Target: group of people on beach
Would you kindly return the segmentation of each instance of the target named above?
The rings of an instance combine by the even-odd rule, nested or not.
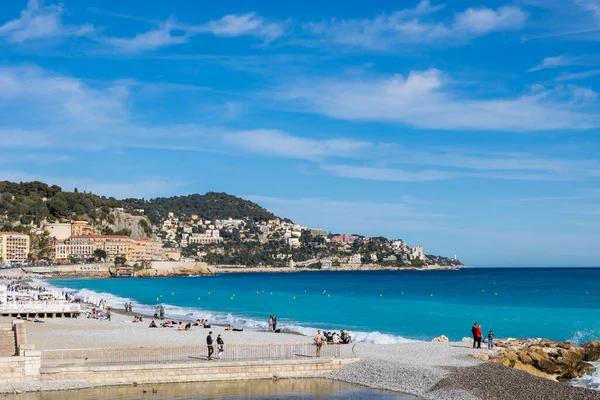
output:
[[[132,311],[132,304],[130,301],[129,303],[125,303],[125,312],[127,313],[131,313]]]
[[[344,330],[340,330],[340,333],[335,332],[327,332],[318,330],[314,338],[314,342],[316,346],[316,356],[319,357],[321,356],[321,349],[324,344],[347,344],[352,343],[352,339],[350,335],[350,329],[346,333]]]
[[[481,325],[475,322],[471,329],[472,337],[473,335],[473,349],[481,349],[481,345],[483,337]],[[494,335],[492,330],[490,330],[487,336],[487,345],[489,350],[493,349],[493,343]]]

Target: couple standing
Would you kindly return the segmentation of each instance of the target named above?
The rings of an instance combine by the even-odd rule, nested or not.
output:
[[[211,331],[208,335],[206,339],[207,346],[208,352],[208,360],[211,360],[214,352],[213,341],[212,334],[214,333]],[[218,352],[217,355],[217,359],[221,359],[222,356],[224,351],[224,342],[221,336],[221,334],[220,333],[217,337],[217,348]]]
[[[275,332],[277,329],[277,321],[276,316],[272,315],[270,315],[268,321],[269,330],[273,332]]]
[[[473,348],[481,349],[482,336],[482,332],[481,325],[476,322],[475,322],[471,330],[472,331],[473,339]],[[493,349],[493,333],[491,330],[488,335],[488,349]]]

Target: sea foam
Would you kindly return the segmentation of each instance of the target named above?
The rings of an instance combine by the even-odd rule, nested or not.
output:
[[[185,320],[208,319],[211,324],[230,324],[238,328],[257,330],[267,330],[268,322],[245,316],[203,309],[196,307],[183,307],[166,303],[161,303],[165,309],[165,316],[175,320]],[[79,290],[71,288],[54,286],[51,281],[33,280],[33,286],[43,286],[52,291],[74,293],[76,298],[83,300],[87,298],[89,303],[97,303],[104,299],[111,308],[116,309],[120,307],[124,309],[125,304],[131,302],[134,313],[153,315],[157,306],[141,303],[129,298],[117,296],[106,292],[98,292],[84,288]],[[353,342],[360,343],[383,344],[392,344],[413,342],[414,340],[395,335],[382,333],[376,331],[370,332],[350,331]],[[315,335],[317,329],[329,331],[335,331],[324,326],[314,327],[304,325],[298,321],[283,320],[277,325],[283,332],[296,332],[311,337]]]

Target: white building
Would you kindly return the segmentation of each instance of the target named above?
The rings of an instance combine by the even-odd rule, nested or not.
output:
[[[71,237],[72,233],[72,228],[70,222],[64,223],[52,223],[46,221],[42,222],[41,230],[49,232],[51,237],[52,237],[59,241],[63,242],[67,239]]]
[[[425,260],[425,256],[424,255],[422,246],[415,246],[411,248],[410,249],[409,256],[411,260],[419,259],[420,260]]]
[[[220,235],[220,231],[216,229],[212,230],[208,230],[203,234],[199,234],[195,233],[191,235],[188,239],[188,244],[206,244],[219,243],[223,242],[223,238]]]
[[[360,265],[361,263],[361,258],[360,254],[354,254],[350,256],[348,262],[350,264],[356,265]]]
[[[55,261],[62,260],[67,260],[71,254],[71,245],[67,243],[59,243],[54,246],[53,251],[53,258]]]

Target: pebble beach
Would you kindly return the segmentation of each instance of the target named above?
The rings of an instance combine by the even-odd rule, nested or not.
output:
[[[544,399],[600,399],[600,393],[534,377],[529,374],[478,360],[471,355],[488,350],[473,350],[469,343],[459,342],[440,343],[421,342],[382,345],[361,343],[344,346],[343,356],[358,357],[359,361],[345,366],[337,371],[315,376],[372,388],[412,395],[420,399],[459,400],[525,399],[529,400]],[[214,335],[221,334],[227,344],[293,343],[312,342],[311,337],[290,333],[278,333],[250,330],[239,332],[226,331],[224,326],[214,326],[209,329],[195,327],[189,331],[179,331],[173,328],[148,329],[150,318],[141,323],[132,322],[135,314],[113,313],[111,322],[85,318],[73,319],[49,319],[43,323],[27,323],[28,342],[35,344],[37,349],[58,349],[99,348],[143,346],[175,346],[203,344],[208,331],[213,331]],[[74,389],[89,387],[85,382],[71,382],[57,387],[38,383],[17,387],[10,384],[0,384],[0,392]]]

